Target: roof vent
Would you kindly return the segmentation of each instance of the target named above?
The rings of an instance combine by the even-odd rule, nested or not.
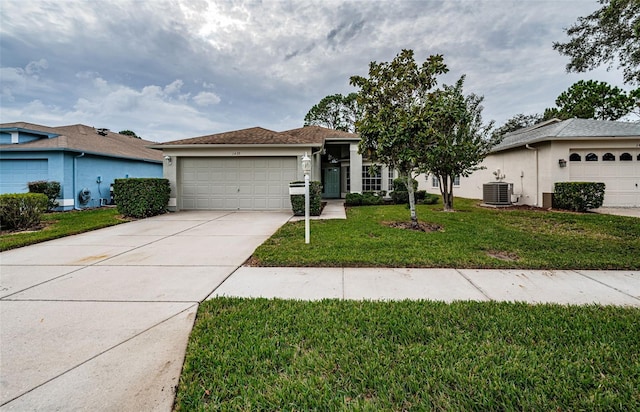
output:
[[[109,131],[109,129],[105,128],[100,128],[96,129],[97,133],[102,136],[106,136]]]
[[[511,196],[513,192],[513,184],[504,182],[492,182],[487,184],[483,184],[483,202],[489,205],[506,206],[511,205]]]

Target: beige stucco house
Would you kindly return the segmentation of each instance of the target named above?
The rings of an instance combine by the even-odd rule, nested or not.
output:
[[[485,169],[474,172],[471,176],[457,179],[454,186],[454,196],[481,199],[483,195],[483,184],[496,181],[497,174],[505,181],[513,185],[513,203],[549,207],[551,198],[547,193],[552,193],[556,182],[582,181],[593,182],[602,182],[606,184],[604,206],[615,207],[640,207],[640,123],[601,121],[589,119],[571,119],[563,121],[555,119],[507,134],[501,143],[485,159],[482,164]],[[420,188],[439,195],[437,180],[428,175],[419,179]]]
[[[172,192],[169,205],[171,210],[191,209],[222,210],[290,210],[289,182],[304,180],[300,159],[307,153],[312,160],[311,180],[322,181],[324,198],[342,198],[349,192],[374,191],[389,191],[394,175],[393,171],[382,167],[372,176],[369,172],[369,164],[358,152],[359,137],[355,134],[314,126],[309,126],[288,131],[277,132],[258,127],[168,142],[151,146],[162,150],[164,158],[164,177],[170,180]]]

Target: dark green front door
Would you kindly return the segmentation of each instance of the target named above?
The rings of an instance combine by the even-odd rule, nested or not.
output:
[[[323,197],[328,198],[340,198],[340,167],[330,167],[324,169],[324,177],[323,188],[324,190]]]

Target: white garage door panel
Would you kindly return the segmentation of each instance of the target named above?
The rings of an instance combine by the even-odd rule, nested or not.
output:
[[[290,201],[288,191],[289,183],[294,180],[297,174],[297,159],[293,157],[276,157],[272,158],[185,158],[180,161],[180,188],[181,208],[186,209],[260,210],[290,210]]]
[[[618,207],[640,207],[640,163],[637,159],[638,154],[637,150],[618,150],[618,151],[606,150],[596,150],[588,151],[598,154],[598,161],[589,162],[585,161],[586,151],[574,151],[582,156],[582,161],[578,162],[569,162],[570,176],[570,181],[605,182],[605,195],[603,206]],[[634,160],[628,161],[620,161],[620,155],[625,152],[632,154]],[[602,161],[603,155],[608,152],[614,154],[616,159],[615,161]]]

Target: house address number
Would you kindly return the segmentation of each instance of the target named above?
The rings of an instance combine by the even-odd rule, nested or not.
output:
[[[230,154],[233,156],[238,156],[242,153],[239,151],[235,151]]]

